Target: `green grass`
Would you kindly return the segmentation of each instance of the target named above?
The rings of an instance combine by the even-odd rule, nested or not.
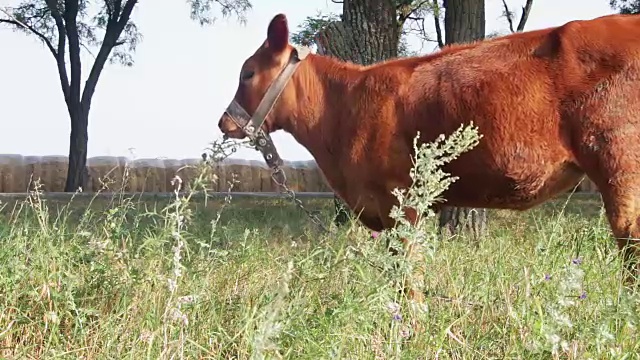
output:
[[[397,274],[380,238],[375,239],[363,228],[354,223],[330,237],[319,234],[304,214],[288,201],[274,200],[253,201],[233,199],[229,205],[219,201],[181,203],[176,212],[186,217],[184,226],[179,228],[169,201],[156,203],[140,202],[122,198],[106,201],[41,201],[4,203],[0,217],[0,356],[10,359],[156,359],[160,358],[219,359],[279,358],[294,359],[604,359],[637,358],[640,344],[637,333],[638,295],[621,288],[621,265],[598,199],[555,201],[528,212],[490,211],[489,235],[476,245],[462,237],[438,242],[434,258],[427,258],[426,303],[420,313],[398,294]],[[332,201],[326,200],[304,201],[323,215],[324,222],[330,222]],[[411,318],[421,324],[423,333],[407,337]],[[397,304],[401,317],[392,313]],[[176,280],[173,294],[169,283]]]

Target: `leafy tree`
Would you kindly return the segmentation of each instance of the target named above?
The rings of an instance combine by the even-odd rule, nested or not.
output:
[[[618,11],[622,14],[640,14],[640,0],[609,0],[610,6],[614,9]]]
[[[8,26],[15,30],[38,38],[46,48],[55,61],[61,87],[71,122],[69,154],[69,164],[65,188],[65,192],[74,192],[80,187],[87,187],[88,174],[86,168],[88,133],[87,129],[92,99],[102,71],[107,62],[120,64],[126,66],[134,66],[133,54],[142,37],[138,27],[130,18],[138,0],[103,0],[99,1],[77,0],[23,0],[17,6],[0,8],[0,25]],[[203,25],[212,24],[216,18],[214,14],[218,9],[224,17],[234,15],[245,23],[245,12],[252,8],[249,0],[186,0],[191,8],[191,18]],[[83,75],[81,71],[81,51],[86,51],[93,55],[97,49],[93,63],[82,88]],[[66,55],[70,62],[67,68]]]

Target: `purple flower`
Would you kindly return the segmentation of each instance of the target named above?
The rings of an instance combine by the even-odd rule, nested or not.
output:
[[[400,314],[396,314],[398,313],[394,314],[393,319],[395,321],[402,321],[402,315]]]
[[[579,298],[581,299],[585,299],[587,296],[587,295],[586,291],[583,291]]]
[[[551,279],[551,275],[549,274],[545,274],[544,279],[545,281],[549,281]]]
[[[379,233],[375,231],[374,230],[371,234],[372,239],[373,238],[377,238],[379,235]]]
[[[582,263],[582,259],[579,257],[574,259],[573,258],[572,263],[575,265],[580,265]]]

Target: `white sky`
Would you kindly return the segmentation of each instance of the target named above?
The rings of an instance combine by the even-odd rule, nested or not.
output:
[[[133,17],[144,37],[134,55],[135,65],[130,68],[108,64],[102,74],[92,104],[89,127],[89,156],[125,156],[139,158],[198,158],[211,141],[221,136],[216,122],[234,94],[240,65],[264,40],[268,23],[275,14],[282,12],[288,16],[291,31],[295,31],[306,16],[312,16],[319,10],[324,13],[341,11],[341,6],[328,0],[252,0],[254,6],[247,16],[247,25],[241,25],[234,18],[220,19],[211,27],[201,27],[189,18],[189,7],[184,0],[146,0],[138,4]],[[0,115],[1,127],[0,154],[45,155],[66,155],[68,151],[69,122],[53,58],[35,37],[29,37],[0,26],[0,45],[3,50],[0,59]],[[535,0],[525,31],[559,25],[574,19],[587,19],[612,13],[608,0]],[[272,136],[281,155],[285,160],[308,160],[312,156],[288,134],[279,131]],[[508,30],[506,20],[501,18],[502,0],[486,0],[487,32]],[[260,154],[255,150],[243,149],[233,157],[262,160]],[[524,0],[508,0],[509,5],[519,16]],[[92,61],[91,56],[85,53],[83,83]],[[16,5],[17,0],[0,0],[0,6]],[[435,44],[427,44],[422,52],[433,52]],[[414,49],[419,49],[421,43],[414,41]]]

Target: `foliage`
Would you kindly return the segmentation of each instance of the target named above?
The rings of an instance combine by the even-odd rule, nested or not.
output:
[[[213,10],[216,4],[223,17],[236,16],[242,24],[246,23],[246,12],[252,8],[252,5],[249,0],[187,0],[191,7],[191,18],[198,21],[202,25],[208,25],[213,24],[216,18]]]
[[[413,166],[409,174],[412,180],[411,186],[405,189],[396,188],[392,191],[399,203],[392,208],[390,215],[398,224],[395,228],[384,231],[385,235],[395,239],[396,245],[401,238],[411,239],[422,247],[426,245],[432,257],[438,235],[430,232],[429,221],[437,216],[432,208],[433,204],[440,200],[441,194],[459,178],[450,176],[442,170],[442,166],[458,158],[461,154],[470,150],[477,145],[482,136],[478,132],[477,128],[471,124],[467,126],[462,126],[446,138],[443,133],[432,143],[422,143],[418,145],[420,134],[418,133],[414,139],[414,147]],[[418,214],[415,223],[409,222],[405,214],[407,208],[414,209]]]
[[[311,47],[317,45],[316,39],[316,35],[325,28],[330,23],[336,21],[340,21],[340,16],[333,14],[324,15],[319,10],[315,16],[307,16],[298,27],[299,31],[291,33],[291,42],[297,45]]]
[[[412,35],[417,35],[424,41],[433,41],[428,35],[425,29],[425,23],[437,10],[431,1],[423,1],[414,0],[410,1],[402,0],[396,0],[397,17],[397,21],[401,30],[401,35],[398,45],[398,52],[400,56],[411,56],[417,54],[409,50],[407,38]],[[294,44],[312,47],[316,45],[315,36],[330,23],[341,20],[341,15],[332,13],[328,14],[317,12],[315,16],[307,16],[303,22],[298,26],[298,31],[292,33],[291,40]]]
[[[4,10],[6,18],[0,21],[13,25],[13,29],[32,35],[36,35],[49,47],[56,48],[56,52],[65,51],[64,44],[62,49],[56,47],[60,40],[68,41],[67,46],[76,47],[70,41],[63,38],[75,35],[70,32],[77,29],[78,46],[95,56],[92,51],[99,49],[104,41],[108,32],[113,32],[118,21],[124,21],[122,33],[114,41],[114,49],[109,60],[128,66],[133,64],[131,54],[135,49],[142,37],[135,23],[128,19],[128,13],[122,13],[126,10],[121,1],[105,1],[99,5],[85,0],[79,1],[43,0],[23,0],[16,8],[9,7]]]
[[[622,14],[640,14],[640,0],[609,0],[610,6],[618,11]]]
[[[116,31],[115,23],[123,21],[123,30],[114,41],[114,49],[109,58],[110,62],[130,66],[134,65],[132,54],[142,39],[142,35],[136,24],[129,16],[131,12],[126,13],[128,5],[132,8],[136,6],[137,0],[105,0],[99,1],[77,0],[73,1],[53,0],[23,0],[15,7],[7,7],[3,9],[4,17],[0,17],[0,23],[5,23],[11,25],[13,29],[30,35],[36,35],[44,44],[55,48],[61,37],[69,36],[70,27],[77,28],[79,45],[84,50],[95,56],[94,52],[99,49],[108,38],[107,34]],[[246,21],[245,14],[251,7],[251,3],[247,0],[186,0],[191,9],[191,17],[202,25],[211,24],[216,20],[215,9],[218,8],[223,16],[235,15],[242,22]],[[70,42],[67,46],[74,46]]]

